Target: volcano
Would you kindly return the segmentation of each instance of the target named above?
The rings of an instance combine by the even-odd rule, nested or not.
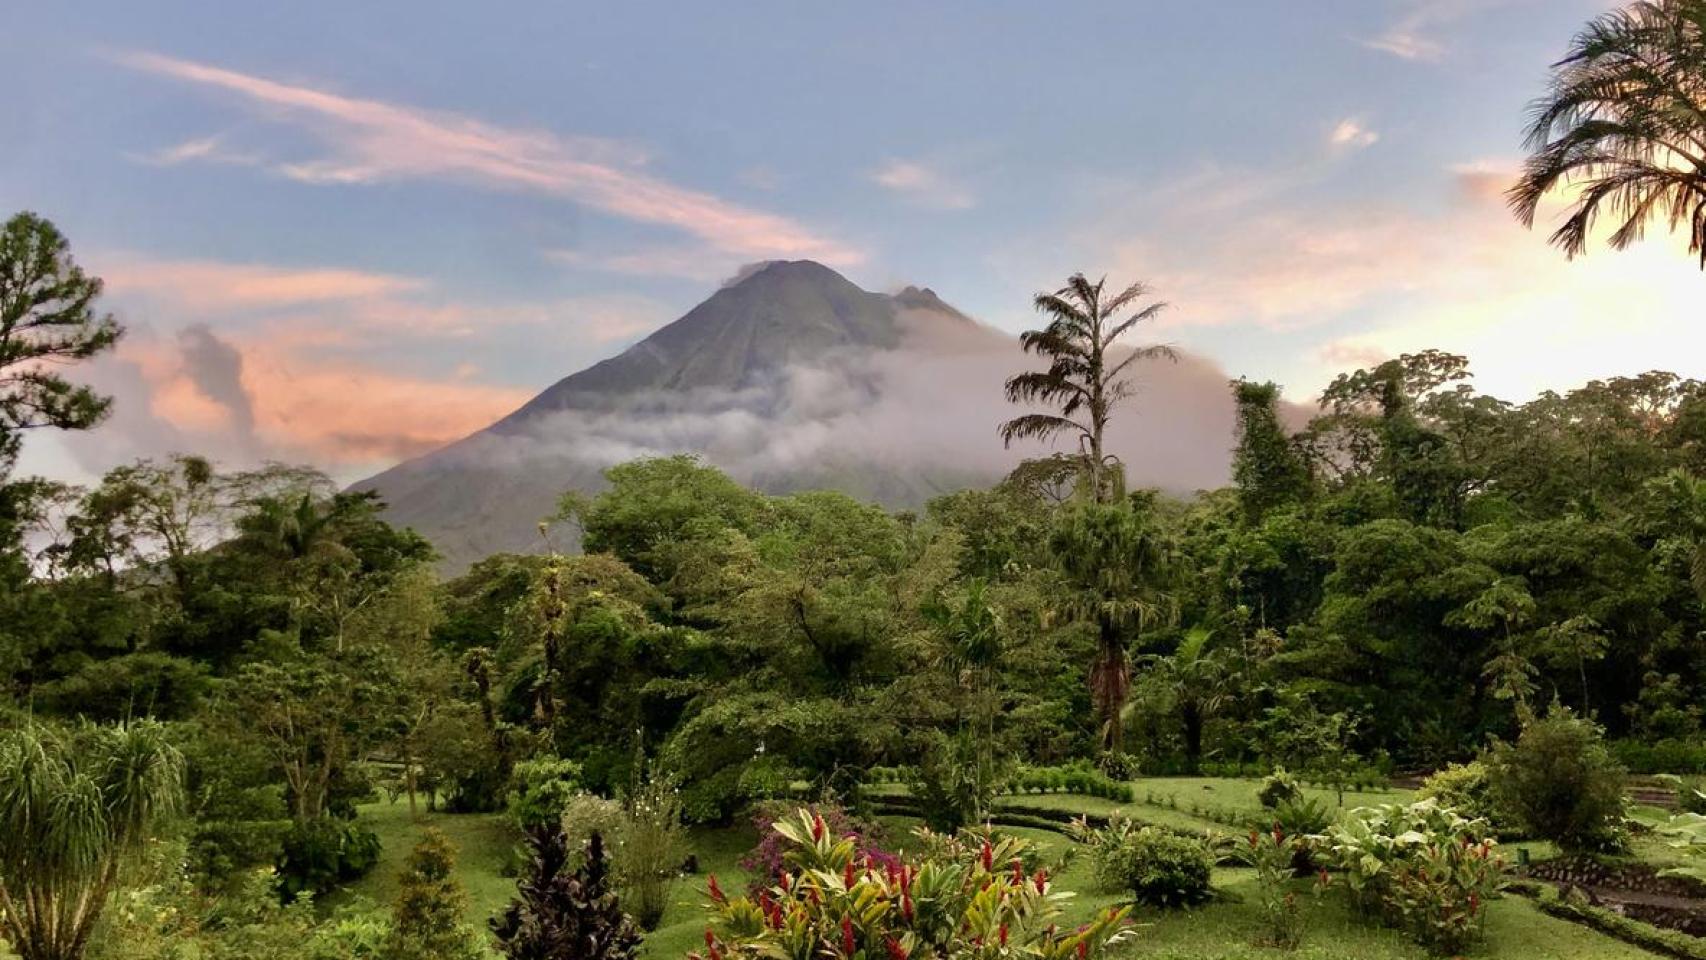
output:
[[[888,294],[864,290],[830,268],[811,261],[776,261],[751,266],[690,311],[619,354],[564,378],[486,429],[363,481],[353,489],[378,491],[393,522],[415,528],[435,543],[451,573],[490,553],[531,550],[542,544],[536,528],[566,490],[600,490],[604,468],[636,457],[695,453],[742,482],[774,494],[828,487],[893,508],[915,508],[936,494],[994,482],[1023,458],[1050,452],[1037,444],[1004,449],[996,430],[1016,410],[1002,398],[1003,379],[1037,361],[1022,354],[1014,337],[980,324],[923,287]],[[1224,371],[1187,353],[1177,363],[1155,362],[1135,368],[1139,394],[1110,425],[1110,447],[1125,461],[1130,484],[1181,492],[1224,484],[1228,475],[1234,412]]]

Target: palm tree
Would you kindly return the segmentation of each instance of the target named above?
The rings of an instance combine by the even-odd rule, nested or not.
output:
[[[1061,611],[1069,621],[1095,625],[1098,648],[1088,676],[1092,703],[1104,749],[1116,755],[1123,751],[1122,713],[1131,688],[1131,662],[1127,649],[1128,635],[1169,617],[1175,605],[1162,588],[1165,582],[1167,554],[1155,525],[1129,505],[1085,503],[1065,512],[1051,536],[1050,546],[1070,591]]]
[[[1532,153],[1518,182],[1506,196],[1522,223],[1532,227],[1540,202],[1557,188],[1568,186],[1581,190],[1550,240],[1573,257],[1587,250],[1595,221],[1602,212],[1620,222],[1608,241],[1619,250],[1641,238],[1650,219],[1664,217],[1672,230],[1687,225],[1690,248],[1706,269],[1706,0],[1644,0],[1596,18],[1574,39],[1568,55],[1554,66],[1549,92],[1535,103],[1526,137]]]
[[[939,595],[923,607],[922,614],[944,642],[940,662],[964,693],[956,707],[963,734],[972,733],[976,754],[977,796],[981,799],[989,794],[984,788],[993,783],[995,767],[995,725],[1000,702],[997,686],[997,667],[1003,652],[1003,625],[1000,614],[988,596],[987,582],[975,577],[967,585],[965,594],[956,607]],[[977,810],[979,820],[985,811]]]
[[[1109,356],[1119,339],[1139,323],[1155,318],[1167,305],[1156,301],[1120,321],[1114,317],[1151,292],[1143,282],[1136,282],[1104,300],[1105,277],[1091,284],[1082,273],[1073,275],[1059,292],[1037,294],[1034,307],[1050,319],[1046,328],[1024,332],[1019,338],[1023,349],[1049,359],[1048,369],[1019,374],[1006,381],[1005,394],[1009,402],[1030,404],[1040,401],[1058,408],[1058,413],[1029,413],[1003,423],[1000,430],[1005,446],[1022,437],[1048,440],[1064,433],[1078,438],[1083,467],[1092,499],[1105,503],[1116,495],[1107,470],[1118,461],[1104,450],[1105,429],[1114,406],[1133,395],[1133,383],[1122,375],[1134,361],[1158,358],[1177,359],[1172,348],[1161,345],[1141,346],[1118,360]]]
[[[0,932],[23,960],[78,960],[117,880],[120,864],[146,841],[154,824],[182,804],[183,759],[157,722],[145,721],[110,727],[87,726],[67,734],[30,722],[0,735]]]
[[[1188,769],[1195,773],[1201,758],[1204,727],[1207,721],[1217,714],[1225,703],[1228,691],[1228,673],[1226,659],[1221,650],[1208,649],[1213,630],[1199,625],[1187,630],[1174,653],[1168,656],[1152,656],[1146,659],[1153,671],[1153,681],[1166,691],[1177,711],[1184,738]]]

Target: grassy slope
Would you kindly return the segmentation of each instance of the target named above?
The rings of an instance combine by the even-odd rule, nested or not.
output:
[[[480,924],[513,895],[513,880],[500,875],[511,840],[498,816],[425,815],[420,824],[411,823],[405,804],[377,804],[362,808],[362,819],[380,833],[386,847],[380,866],[339,899],[358,896],[387,905],[396,892],[396,874],[420,830],[429,825],[442,829],[460,848],[459,873],[471,896],[470,919]],[[1216,870],[1215,880],[1223,898],[1195,911],[1143,917],[1138,938],[1121,953],[1132,960],[1238,960],[1286,957],[1283,953],[1251,945],[1260,930],[1252,873],[1244,870]],[[1491,905],[1487,944],[1476,955],[1497,960],[1634,960],[1652,955],[1587,929],[1542,915],[1521,898],[1507,897]],[[687,878],[676,886],[662,925],[647,938],[642,954],[649,960],[675,960],[702,942],[704,873],[715,872],[732,889],[746,882],[736,862],[755,842],[749,828],[695,831],[689,840],[701,866],[701,876]],[[1422,960],[1426,955],[1395,932],[1367,924],[1350,913],[1340,896],[1329,893],[1318,901],[1301,892],[1308,920],[1304,944],[1292,957],[1302,960]],[[1198,802],[1254,807],[1254,782],[1171,778],[1140,781],[1139,799],[1148,791],[1206,798]],[[1081,891],[1069,907],[1067,921],[1075,921],[1115,901],[1116,897],[1092,892],[1088,860],[1079,856],[1058,878],[1062,888]],[[1024,801],[1100,813],[1117,805],[1093,798],[1052,795]],[[1176,811],[1139,804],[1130,811],[1145,818],[1196,827],[1212,825]],[[1347,794],[1346,806],[1404,799],[1400,792]],[[1055,849],[1068,841],[1048,831],[1016,830],[1018,834]],[[885,817],[896,845],[905,846],[906,820]]]

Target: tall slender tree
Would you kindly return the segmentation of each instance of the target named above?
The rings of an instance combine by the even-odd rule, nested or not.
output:
[[[1033,304],[1050,322],[1042,329],[1021,333],[1021,347],[1050,361],[1046,370],[1024,372],[1006,380],[1005,393],[1009,402],[1052,406],[1056,412],[1024,414],[1002,424],[1000,431],[1005,445],[1026,438],[1051,440],[1062,434],[1078,438],[1087,489],[1096,502],[1107,502],[1118,497],[1118,459],[1106,451],[1105,432],[1114,406],[1134,395],[1133,382],[1125,375],[1135,361],[1177,357],[1166,345],[1139,345],[1120,357],[1116,342],[1140,323],[1154,319],[1167,305],[1155,301],[1120,320],[1118,315],[1150,294],[1150,288],[1140,280],[1111,295],[1105,294],[1105,277],[1092,284],[1082,273],[1073,275],[1058,292],[1037,294]]]
[[[1554,65],[1549,91],[1535,102],[1527,136],[1532,153],[1517,184],[1507,194],[1513,210],[1524,224],[1532,226],[1542,201],[1562,186],[1580,190],[1550,240],[1572,256],[1587,252],[1597,218],[1603,213],[1618,222],[1608,241],[1619,250],[1642,238],[1649,221],[1662,218],[1672,230],[1687,229],[1690,249],[1706,269],[1706,0],[1643,0],[1596,17],[1575,38],[1566,56]]]
[[[1098,647],[1088,675],[1091,698],[1103,748],[1113,755],[1123,753],[1122,712],[1130,692],[1133,673],[1128,643],[1132,634],[1169,618],[1175,611],[1174,599],[1165,590],[1168,557],[1159,528],[1148,514],[1127,504],[1082,503],[1066,511],[1051,535],[1050,546],[1069,590],[1061,611],[1068,621],[1094,625]]]

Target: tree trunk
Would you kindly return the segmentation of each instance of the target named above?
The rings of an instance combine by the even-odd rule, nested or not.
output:
[[[1185,742],[1187,768],[1193,775],[1198,772],[1202,750],[1202,739],[1204,720],[1200,706],[1192,701],[1186,701],[1182,706],[1182,720]]]

